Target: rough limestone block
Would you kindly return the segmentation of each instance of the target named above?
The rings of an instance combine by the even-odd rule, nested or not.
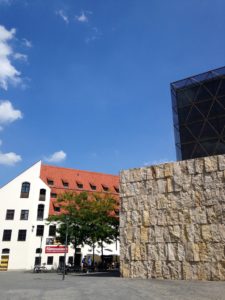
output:
[[[175,261],[177,256],[176,248],[176,244],[174,243],[168,243],[167,246],[167,260],[170,261]]]
[[[148,255],[148,260],[158,261],[159,260],[158,249],[157,244],[148,244],[147,247],[148,251],[147,249],[148,253],[147,251]]]
[[[164,236],[163,238],[164,233],[164,229],[163,226],[157,226],[156,224],[155,228],[155,232],[154,230],[155,234],[155,242],[157,243],[164,242]]]
[[[218,160],[219,170],[223,171],[221,170],[225,170],[225,155],[220,155],[218,156]]]
[[[173,164],[171,163],[166,163],[164,166],[164,176],[167,177],[172,177],[173,175]]]
[[[174,190],[173,184],[173,180],[171,178],[167,178],[166,185],[166,192],[168,193],[172,193]]]
[[[166,193],[167,191],[167,181],[164,179],[158,179],[157,181],[158,193],[161,194]]]
[[[146,243],[149,241],[149,231],[148,227],[141,226],[140,230],[141,228],[141,242]]]
[[[195,160],[193,159],[189,160],[186,161],[186,162],[188,173],[188,174],[192,175],[195,174]]]
[[[212,156],[210,157],[204,157],[204,161],[205,171],[208,172],[213,172],[218,170],[218,167],[217,156]]]
[[[207,244],[203,242],[199,242],[198,244],[199,252],[200,261],[203,262],[207,262],[211,261],[211,256],[208,248],[208,244]]]
[[[158,179],[166,177],[164,175],[164,166],[165,165],[162,164],[158,165],[152,166],[152,170],[153,178],[154,178]]]
[[[121,276],[125,278],[130,278],[130,264],[128,263],[120,262],[120,268]]]
[[[202,237],[205,242],[210,242],[212,240],[211,227],[210,225],[202,225],[201,228]]]
[[[203,173],[204,171],[204,162],[203,158],[198,158],[194,160],[195,168],[195,173]]]
[[[169,271],[171,275],[171,279],[175,279],[177,280],[182,279],[182,264],[178,261],[174,261],[172,262],[168,262],[168,265]]]

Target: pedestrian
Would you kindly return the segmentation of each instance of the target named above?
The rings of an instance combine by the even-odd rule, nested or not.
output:
[[[88,268],[87,272],[91,271],[92,264],[92,260],[90,256],[88,256],[87,265],[88,265],[87,268]]]
[[[82,260],[82,265],[83,271],[86,267],[86,263],[87,265],[86,260],[86,256],[84,256]]]

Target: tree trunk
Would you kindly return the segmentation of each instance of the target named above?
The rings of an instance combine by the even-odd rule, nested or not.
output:
[[[101,240],[101,258],[102,266],[104,262],[103,259],[103,242]]]
[[[95,260],[94,256],[95,252],[95,244],[93,242],[92,249],[93,247],[93,252],[92,256],[93,256],[92,260],[92,264],[94,267]]]

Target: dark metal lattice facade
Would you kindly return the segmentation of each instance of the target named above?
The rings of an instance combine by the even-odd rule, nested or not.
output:
[[[176,145],[177,159],[182,160],[220,154],[225,154],[225,67],[209,71],[205,73],[182,80],[172,83],[171,84],[172,105],[175,139]]]

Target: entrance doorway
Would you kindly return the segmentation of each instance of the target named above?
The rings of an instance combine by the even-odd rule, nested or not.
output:
[[[0,267],[0,271],[7,271],[8,269],[8,267],[9,255],[3,255],[1,256]]]

